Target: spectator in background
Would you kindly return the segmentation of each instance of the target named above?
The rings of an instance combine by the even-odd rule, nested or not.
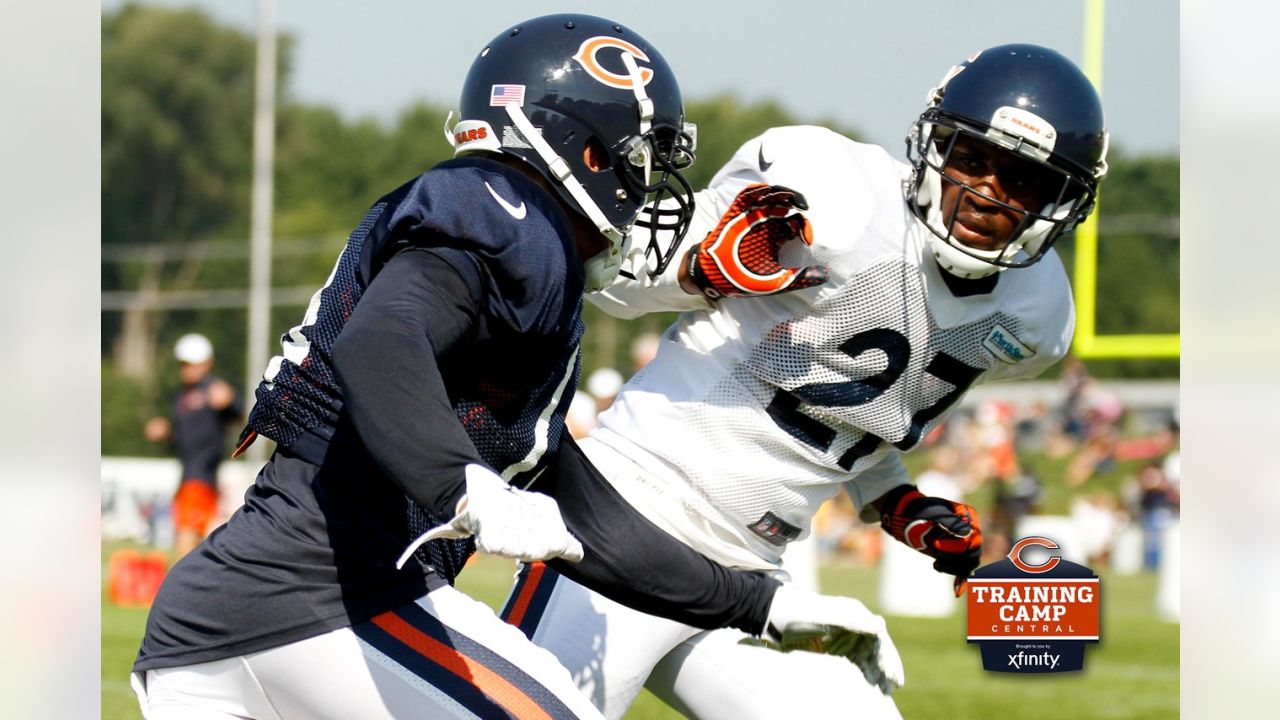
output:
[[[916,485],[927,494],[961,502],[964,495],[964,489],[956,477],[956,472],[960,465],[960,450],[947,445],[939,444],[929,450],[928,468],[916,478]]]
[[[161,416],[152,417],[144,426],[144,437],[153,442],[170,441],[182,466],[180,482],[172,504],[175,527],[175,551],[178,557],[184,556],[198,544],[209,531],[218,510],[217,470],[227,449],[225,431],[228,425],[242,420],[243,408],[233,386],[212,374],[214,351],[211,342],[203,335],[192,333],[181,336],[175,346],[175,355],[179,363],[179,373],[182,385],[172,399],[171,419]]]
[[[596,401],[589,393],[581,390],[576,390],[565,418],[566,429],[575,440],[585,438],[598,424],[597,419],[598,415]]]
[[[1015,415],[1013,427],[1014,446],[1023,452],[1045,452],[1050,444],[1052,438],[1060,433],[1057,428],[1052,427],[1051,417],[1052,413],[1047,403],[1037,400],[1021,408]]]
[[[645,332],[635,338],[631,345],[632,373],[636,373],[656,357],[661,340],[659,334],[652,332]]]
[[[1019,522],[1024,516],[1036,512],[1042,499],[1042,483],[1035,475],[1024,470],[1015,455],[1010,455],[1007,463],[995,466],[997,473],[990,478],[994,488],[994,500],[984,548],[984,562],[992,562],[1006,555],[1012,546]]]
[[[1178,497],[1177,492],[1164,473],[1161,462],[1153,460],[1139,472],[1137,480],[1139,491],[1139,508],[1143,533],[1144,567],[1148,570],[1155,570],[1159,568],[1162,534],[1166,526],[1176,515],[1178,507]]]
[[[1120,437],[1115,443],[1113,456],[1118,461],[1147,460],[1174,457],[1176,463],[1176,449],[1178,441],[1178,432],[1176,422],[1170,421],[1152,433],[1133,437]]]
[[[1091,392],[1087,416],[1088,422],[1084,440],[1070,461],[1065,473],[1064,480],[1069,487],[1078,487],[1097,475],[1111,471],[1115,467],[1117,444],[1120,438],[1120,423],[1125,413],[1125,406],[1117,394],[1097,389]]]
[[[1016,471],[1017,451],[1015,444],[1016,433],[1013,421],[1013,409],[1007,402],[987,401],[981,404],[975,414],[973,432],[980,453],[979,466],[985,468],[988,477],[1007,478]]]
[[[612,368],[604,367],[592,372],[588,377],[586,383],[586,390],[595,400],[597,414],[603,412],[610,407],[624,383],[624,379],[620,372]]]
[[[1087,407],[1085,401],[1086,392],[1092,381],[1085,364],[1075,355],[1069,355],[1063,359],[1060,380],[1065,392],[1063,412],[1063,433],[1079,442],[1084,440],[1088,429]]]
[[[1087,493],[1077,495],[1072,498],[1070,506],[1070,514],[1080,534],[1087,563],[1094,568],[1110,563],[1110,553],[1120,529],[1126,522],[1125,513],[1121,510],[1117,499],[1114,494],[1107,490],[1099,488]]]
[[[822,503],[814,517],[812,533],[817,542],[819,555],[828,560],[834,556],[844,554],[848,551],[862,547],[862,535],[870,536],[878,541],[879,529],[878,525],[865,525],[859,522],[856,509],[846,494],[842,493]]]

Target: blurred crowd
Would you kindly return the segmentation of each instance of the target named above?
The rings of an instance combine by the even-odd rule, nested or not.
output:
[[[1064,362],[1059,403],[983,401],[974,408],[959,408],[948,422],[926,439],[921,451],[925,456],[925,469],[915,475],[924,492],[969,502],[979,509],[984,535],[984,565],[1007,555],[1025,517],[1042,514],[1067,515],[1081,556],[1092,568],[1108,567],[1123,531],[1140,530],[1142,569],[1157,570],[1163,531],[1179,517],[1180,475],[1177,408],[1128,410],[1118,396],[1090,378],[1082,362],[1069,357]],[[879,526],[862,526],[846,498],[838,498],[825,508],[818,528],[820,547],[828,554],[872,563],[879,556]]]

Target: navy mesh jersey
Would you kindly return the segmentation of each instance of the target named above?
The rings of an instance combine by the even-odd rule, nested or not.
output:
[[[497,186],[507,169],[490,161],[462,159],[446,162],[377,201],[351,234],[326,284],[312,297],[302,323],[282,335],[283,354],[270,360],[244,433],[257,432],[310,461],[319,463],[341,419],[343,400],[331,358],[333,344],[381,265],[405,246],[448,248],[465,252],[479,263],[486,286],[482,328],[461,357],[441,358],[441,371],[455,412],[483,461],[515,485],[539,471],[545,450],[556,447],[564,430],[564,418],[580,373],[579,343],[583,332],[581,271],[567,265],[564,234],[534,212],[517,224],[498,203],[458,203],[455,199],[469,195],[484,200]],[[418,558],[451,582],[475,548],[473,539],[434,541],[420,548]],[[413,537],[445,521],[410,501],[406,520]]]

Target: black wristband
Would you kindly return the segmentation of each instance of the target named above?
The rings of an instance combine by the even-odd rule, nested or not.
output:
[[[718,300],[724,295],[713,287],[706,275],[701,269],[700,261],[701,241],[691,246],[687,254],[687,274],[690,281],[703,295],[712,300]]]
[[[898,514],[898,506],[905,495],[918,489],[912,484],[903,484],[894,487],[881,496],[879,506],[879,510],[882,517],[882,525],[888,516]]]

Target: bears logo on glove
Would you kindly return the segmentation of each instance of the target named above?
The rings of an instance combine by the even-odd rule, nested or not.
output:
[[[779,255],[783,246],[796,239],[808,245],[812,243],[812,230],[806,217],[800,211],[808,209],[807,200],[799,193],[783,186],[754,184],[740,192],[715,228],[689,251],[687,271],[690,281],[705,295],[713,300],[723,297],[768,295],[816,286],[828,280],[827,270],[820,266],[787,269],[780,264]]]

